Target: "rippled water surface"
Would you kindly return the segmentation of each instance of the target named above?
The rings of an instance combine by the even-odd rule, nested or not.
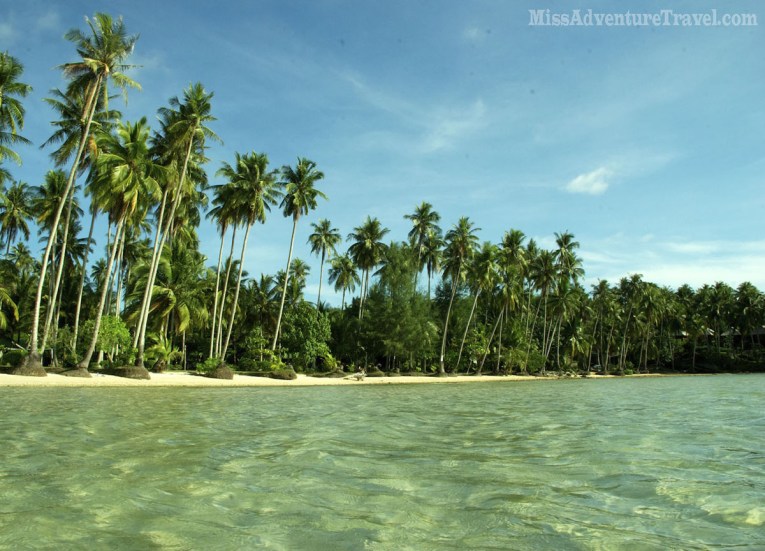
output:
[[[765,375],[541,382],[300,388],[148,389],[0,388],[0,549],[645,549],[765,549]]]

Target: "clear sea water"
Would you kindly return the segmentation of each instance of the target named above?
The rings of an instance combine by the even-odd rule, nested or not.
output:
[[[0,388],[0,549],[293,549],[300,550],[417,549],[605,549],[765,549],[765,375],[717,376],[539,382],[298,388],[156,389],[114,388]]]

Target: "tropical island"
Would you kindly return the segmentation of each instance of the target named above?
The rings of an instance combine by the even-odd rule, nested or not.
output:
[[[233,380],[234,373],[290,381],[305,373],[339,381],[363,368],[367,378],[478,375],[530,377],[765,370],[765,301],[761,291],[747,281],[734,288],[723,282],[671,289],[630,273],[614,284],[603,279],[587,290],[576,237],[566,230],[555,234],[555,248],[544,249],[518,229],[508,228],[500,243],[479,240],[479,223],[465,216],[447,224],[431,203],[423,201],[405,217],[412,225],[407,235],[392,236],[384,221],[370,215],[345,232],[324,217],[309,223],[329,194],[321,190],[325,175],[316,162],[300,155],[292,166],[272,167],[265,152],[233,152],[221,166],[209,166],[205,149],[222,138],[215,133],[215,97],[203,83],[191,84],[158,109],[154,128],[145,117],[128,122],[115,107],[115,93],[126,95],[141,86],[128,75],[137,36],[130,34],[121,19],[98,13],[82,28],[65,34],[76,53],[74,60],[60,65],[67,87],[52,90],[46,102],[55,115],[52,135],[42,146],[50,153],[50,170],[37,185],[13,179],[13,166],[22,162],[17,146],[24,144],[25,100],[32,88],[24,82],[23,58],[11,51],[0,54],[0,364],[7,375],[44,377],[49,373],[78,377],[101,375],[145,380],[169,370],[192,372],[214,379]],[[248,245],[254,228],[282,214],[292,224],[283,271],[255,276],[246,272]],[[312,266],[292,254],[297,240],[307,240],[319,264],[313,266],[319,289],[315,304],[303,295]],[[199,224],[206,218],[219,230],[218,257],[208,258],[200,252]],[[108,220],[107,240],[94,247],[95,219]],[[321,302],[321,290],[329,286],[342,295],[339,306]],[[34,225],[42,240],[39,255],[32,244]]]

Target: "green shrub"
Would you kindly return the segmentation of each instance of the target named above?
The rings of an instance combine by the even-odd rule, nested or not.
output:
[[[213,371],[223,363],[220,359],[216,358],[208,358],[202,362],[197,364],[196,367],[197,372],[204,373],[208,373]]]
[[[27,355],[27,350],[23,349],[11,348],[0,352],[0,364],[9,366],[10,367],[16,367],[21,364],[23,360]]]

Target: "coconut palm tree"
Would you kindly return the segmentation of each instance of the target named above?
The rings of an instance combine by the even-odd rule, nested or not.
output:
[[[473,224],[468,217],[462,217],[447,233],[445,237],[446,247],[444,253],[444,260],[443,275],[444,279],[449,279],[452,288],[450,300],[445,318],[439,362],[439,374],[445,375],[445,365],[444,361],[448,330],[448,326],[455,295],[464,278],[467,264],[473,256],[478,240],[476,233],[481,228],[475,228]]]
[[[341,309],[345,309],[345,298],[346,292],[353,293],[357,285],[360,285],[361,281],[354,262],[350,255],[346,254],[332,258],[328,277],[329,284],[334,284],[335,292],[342,291]]]
[[[20,99],[27,96],[32,90],[31,86],[19,81],[23,71],[23,66],[17,59],[5,52],[0,52],[0,164],[7,157],[19,164],[21,160],[20,156],[13,150],[9,146],[25,143],[29,143],[27,139],[21,136],[18,132],[23,129],[25,111]],[[8,176],[7,172],[0,168],[0,185]]]
[[[203,160],[206,140],[221,141],[206,125],[216,120],[211,113],[211,101],[213,94],[207,92],[199,82],[189,86],[184,92],[183,102],[176,97],[169,99],[170,108],[160,108],[162,131],[155,139],[155,152],[161,156],[163,162],[169,167],[168,174],[178,174],[176,185],[171,190],[166,186],[160,203],[152,259],[152,264],[138,319],[136,365],[143,368],[143,353],[145,346],[146,328],[149,311],[149,306],[157,268],[162,249],[170,234],[177,210],[183,196],[187,178],[193,154]],[[172,199],[169,215],[165,217],[166,202]]]
[[[103,195],[93,197],[101,208],[109,214],[110,220],[115,226],[115,235],[107,263],[105,278],[102,288],[94,325],[94,332],[89,346],[78,366],[79,370],[87,370],[97,343],[99,329],[109,287],[110,276],[120,242],[127,222],[137,212],[146,208],[145,203],[159,199],[160,193],[157,180],[163,169],[151,158],[148,145],[149,129],[145,117],[135,124],[127,123],[119,125],[115,134],[99,135],[99,146],[101,152],[96,163],[97,178],[108,179],[112,185],[101,187]]]
[[[67,186],[56,211],[56,215],[43,257],[35,302],[29,346],[29,352],[23,365],[13,373],[44,376],[38,350],[39,317],[46,270],[61,215],[66,204],[80,166],[80,160],[89,135],[89,131],[98,103],[97,96],[102,95],[104,107],[108,101],[108,81],[114,82],[125,93],[128,87],[141,88],[138,84],[121,72],[130,67],[123,63],[133,50],[137,37],[127,35],[122,19],[113,20],[109,15],[97,13],[93,19],[85,18],[91,34],[87,35],[76,29],[71,30],[64,36],[74,43],[80,57],[79,61],[65,64],[61,67],[65,76],[71,80],[66,93],[70,95],[83,94],[86,99],[81,119],[85,122],[67,181]]]
[[[430,203],[424,201],[418,206],[417,206],[412,214],[404,215],[404,218],[412,222],[412,227],[408,234],[408,238],[411,246],[416,252],[417,261],[414,284],[416,289],[417,281],[417,277],[428,262],[423,258],[427,247],[432,247],[432,241],[440,237],[442,232],[438,224],[440,220],[440,215],[435,211]]]
[[[390,230],[383,227],[378,219],[367,216],[365,222],[348,235],[347,240],[353,241],[349,247],[348,252],[354,263],[363,273],[363,281],[360,295],[359,320],[363,318],[363,308],[364,300],[368,292],[369,282],[369,272],[383,259],[387,245],[381,240]]]
[[[481,249],[474,254],[468,268],[470,278],[475,290],[474,298],[460,346],[455,371],[458,371],[467,334],[480,296],[483,291],[491,291],[494,287],[498,270],[497,257],[498,252],[497,247],[486,240],[482,245]]]
[[[215,291],[213,298],[214,306],[212,320],[209,357],[214,357],[216,353],[216,324],[218,320],[218,313],[221,267],[225,237],[229,226],[233,226],[233,233],[231,243],[231,250],[229,254],[227,275],[224,281],[224,287],[228,281],[235,240],[237,215],[234,199],[235,186],[231,183],[214,186],[213,208],[208,213],[207,217],[216,221],[221,238],[216,273]],[[221,307],[220,311],[222,320],[223,301],[220,301]],[[222,298],[225,300],[225,290]]]
[[[11,247],[20,232],[28,241],[30,233],[28,222],[32,217],[32,200],[33,196],[32,191],[26,182],[14,182],[10,188],[0,198],[0,235],[4,236],[6,241],[6,249],[5,254],[6,259],[10,253]]]
[[[236,154],[236,162],[234,166],[224,163],[222,168],[218,171],[218,175],[224,177],[235,186],[234,200],[240,221],[245,225],[245,233],[242,246],[236,288],[230,314],[226,339],[221,351],[220,360],[225,361],[237,309],[245,255],[248,239],[252,228],[256,222],[265,223],[266,214],[282,195],[275,180],[275,173],[268,170],[268,156],[254,152],[245,155]]]
[[[327,253],[336,254],[336,247],[342,239],[340,233],[336,228],[332,228],[331,222],[326,219],[322,219],[317,223],[312,223],[313,233],[309,235],[308,242],[311,246],[311,252],[315,254],[320,254],[321,259],[320,264],[320,275],[319,288],[317,298],[317,317],[320,311],[319,307],[320,303],[323,275],[323,267]]]
[[[325,194],[315,188],[315,183],[324,178],[324,174],[316,169],[316,163],[305,158],[298,158],[296,167],[286,166],[282,168],[283,185],[285,189],[281,205],[285,217],[292,217],[293,225],[282,294],[276,328],[272,345],[272,351],[276,350],[280,329],[289,276],[297,222],[302,215],[306,215],[317,207],[317,198],[327,198]]]
[[[431,297],[431,284],[433,275],[441,270],[441,264],[443,257],[443,248],[445,243],[442,237],[440,230],[432,230],[428,232],[422,246],[420,261],[425,267],[427,273],[428,279],[427,295],[429,301]]]

